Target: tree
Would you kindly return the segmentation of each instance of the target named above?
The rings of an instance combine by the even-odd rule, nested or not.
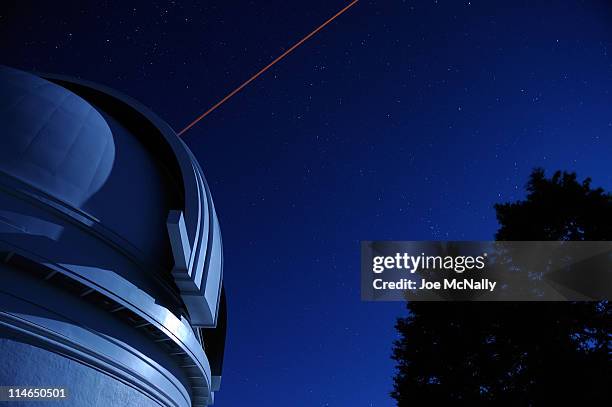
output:
[[[488,405],[492,404],[536,406],[554,404],[612,402],[611,342],[612,336],[612,311],[607,302],[539,303],[411,302],[407,304],[409,317],[398,319],[396,326],[400,337],[395,343],[392,357],[398,363],[392,396],[400,407],[426,405]],[[548,180],[542,169],[535,169],[529,178],[526,200],[494,205],[500,225],[496,240],[612,240],[612,196],[601,189],[591,189],[589,178],[580,183],[573,173],[557,172]]]

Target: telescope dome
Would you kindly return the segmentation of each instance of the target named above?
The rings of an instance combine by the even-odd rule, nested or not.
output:
[[[78,207],[101,187],[111,171],[115,150],[112,133],[107,123],[99,112],[90,104],[77,95],[62,87],[32,74],[6,67],[0,65],[0,122],[3,126],[0,153],[0,170],[56,198]]]

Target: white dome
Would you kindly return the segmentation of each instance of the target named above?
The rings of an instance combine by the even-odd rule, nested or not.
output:
[[[115,149],[112,133],[106,121],[96,109],[80,97],[64,88],[31,74],[4,66],[0,66],[0,163],[0,172],[4,172],[57,198],[77,207],[81,205],[103,185],[111,170],[114,161]]]

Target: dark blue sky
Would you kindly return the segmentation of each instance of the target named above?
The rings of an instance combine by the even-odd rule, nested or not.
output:
[[[391,406],[393,323],[404,312],[402,304],[361,303],[359,291],[359,240],[491,239],[497,227],[492,204],[522,198],[525,181],[532,168],[576,170],[580,178],[591,176],[595,185],[612,190],[612,173],[609,169],[612,139],[612,7],[604,1],[493,2],[489,1],[363,1],[185,135],[185,139],[200,161],[212,190],[223,232],[230,320],[222,389],[218,394],[216,406]],[[107,84],[145,103],[178,130],[348,2],[335,0],[302,2],[226,0],[199,5],[187,1],[91,2],[14,2],[2,2],[0,17],[0,62],[18,68],[68,74]]]

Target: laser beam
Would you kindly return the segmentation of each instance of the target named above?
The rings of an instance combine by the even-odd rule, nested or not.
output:
[[[337,18],[348,10],[360,0],[354,0],[326,21],[295,44],[243,83],[203,113],[176,134],[180,137],[187,131],[226,102],[232,97],[257,78],[301,45],[320,31]]]

